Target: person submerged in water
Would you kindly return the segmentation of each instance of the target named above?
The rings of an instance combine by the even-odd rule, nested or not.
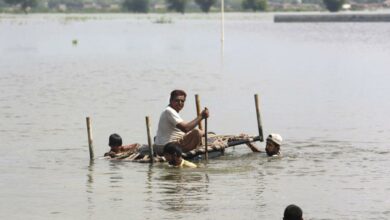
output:
[[[279,156],[281,155],[280,151],[280,147],[282,143],[283,140],[280,134],[271,133],[267,138],[266,140],[266,144],[265,151],[268,156]],[[257,148],[253,143],[248,143],[247,146],[254,152],[263,152]]]
[[[179,144],[175,142],[170,142],[164,146],[163,153],[165,158],[172,167],[182,167],[197,168],[197,165],[182,158],[182,151]]]
[[[124,153],[132,153],[139,152],[148,151],[148,147],[146,145],[142,145],[138,143],[136,143],[128,145],[122,145],[122,140],[121,136],[115,133],[109,136],[109,143],[110,151],[104,154],[104,156],[108,156],[112,158],[119,154]]]

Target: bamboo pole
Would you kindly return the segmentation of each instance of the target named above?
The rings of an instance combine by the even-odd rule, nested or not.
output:
[[[254,137],[253,137],[241,140],[231,141],[227,143],[229,147],[231,146],[235,146],[248,143],[257,142],[255,141],[260,141],[260,137],[258,136]]]
[[[87,117],[86,120],[87,127],[88,139],[89,151],[90,159],[91,161],[95,158],[94,157],[93,143],[92,136],[91,121],[90,117]]]
[[[224,39],[224,0],[221,0],[221,41],[222,47],[223,49]]]
[[[150,123],[149,116],[146,116],[145,119],[146,119],[147,135],[149,150],[150,163],[153,163],[154,162],[153,157],[154,154],[153,149],[151,138],[150,129]]]
[[[207,132],[207,118],[205,118],[205,132],[204,136],[205,140],[205,158],[207,162],[208,160],[208,147]]]
[[[200,114],[200,98],[198,94],[195,95],[196,104],[196,108],[197,116],[201,115]],[[203,130],[202,123],[203,122],[199,121],[198,126],[199,129],[202,130]]]
[[[259,101],[258,94],[255,94],[254,96],[255,100],[256,112],[257,118],[258,130],[259,134],[259,138],[260,142],[263,142],[264,140],[263,136],[263,132],[261,118],[260,112]]]

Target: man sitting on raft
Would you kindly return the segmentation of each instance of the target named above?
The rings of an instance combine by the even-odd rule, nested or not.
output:
[[[158,125],[157,134],[155,140],[155,151],[158,155],[162,155],[164,146],[168,143],[172,142],[176,142],[183,152],[187,152],[192,150],[201,145],[201,139],[204,133],[201,129],[195,128],[198,124],[202,120],[209,117],[209,111],[206,109],[201,112],[202,113],[190,122],[185,122],[178,113],[183,109],[186,98],[186,93],[182,90],[175,90],[171,92],[169,104],[166,108],[161,114]]]
[[[269,135],[266,140],[266,144],[265,151],[268,156],[280,156],[280,147],[282,143],[283,139],[282,138],[279,134],[275,134],[273,133]],[[247,146],[254,152],[263,152],[257,148],[254,144],[250,143],[248,143]]]
[[[182,167],[197,168],[197,165],[182,158],[182,151],[180,148],[179,144],[176,142],[172,142],[170,143],[169,143],[164,146],[163,153],[165,158],[171,166],[176,167]]]

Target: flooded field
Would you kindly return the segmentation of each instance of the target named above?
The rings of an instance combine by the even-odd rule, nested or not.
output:
[[[390,26],[382,23],[346,23],[276,24],[272,22],[272,14],[227,14],[225,24],[225,40],[222,47],[220,40],[220,19],[218,14],[158,15],[3,15],[0,19],[0,141],[3,154],[0,160],[0,219],[216,219],[282,219],[284,208],[293,202],[303,209],[305,219],[390,219],[390,116],[389,88],[390,76]],[[285,140],[282,148],[283,158],[268,158],[263,154],[254,154],[244,145],[227,150],[224,156],[199,165],[199,169],[171,169],[163,164],[144,164],[107,161],[101,158],[89,163],[85,117],[91,116],[96,157],[101,157],[108,149],[108,136],[115,132],[120,134],[126,143],[146,143],[145,115],[152,118],[152,133],[156,133],[158,118],[163,108],[167,105],[170,91],[177,88],[185,89],[188,93],[187,102],[182,114],[183,118],[189,120],[195,116],[195,93],[200,95],[201,105],[210,108],[209,129],[219,134],[257,134],[256,116],[253,94],[258,93],[261,98],[261,109],[265,134],[280,133]]]

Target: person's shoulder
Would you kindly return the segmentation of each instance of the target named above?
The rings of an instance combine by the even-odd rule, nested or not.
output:
[[[142,145],[138,143],[134,143],[132,144],[124,145],[123,148],[126,149],[133,149],[138,148]]]
[[[169,106],[168,106],[162,111],[161,116],[166,116],[167,115],[174,114],[174,109]]]
[[[163,114],[166,113],[164,114],[169,115],[169,117],[177,118],[181,118],[179,114],[176,110],[169,106],[164,110]]]
[[[128,148],[132,148],[141,146],[141,144],[137,143],[132,143],[134,144],[123,145],[123,147]]]
[[[171,107],[172,106],[167,106],[164,111],[164,112],[175,113],[176,113],[176,110]]]
[[[185,167],[193,168],[197,168],[197,165],[196,164],[189,161],[183,159],[183,161],[182,166]]]

